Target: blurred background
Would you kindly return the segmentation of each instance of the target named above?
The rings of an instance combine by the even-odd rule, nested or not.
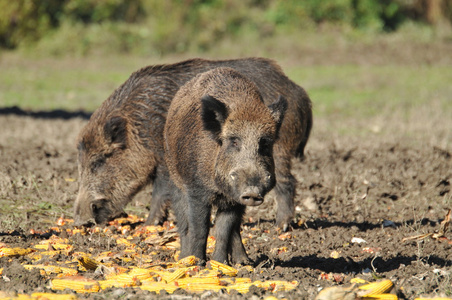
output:
[[[196,54],[210,53],[214,50],[225,56],[230,50],[236,55],[241,53],[248,55],[255,53],[278,52],[288,53],[310,42],[310,34],[304,35],[304,31],[319,33],[329,31],[359,40],[369,38],[365,36],[408,30],[405,27],[430,27],[437,35],[438,27],[448,26],[452,20],[452,0],[446,0],[301,0],[128,0],[19,0],[11,1],[1,0],[0,5],[0,48],[9,50],[18,49],[36,51],[43,55],[83,55],[112,53],[160,56],[177,53],[184,54],[188,52]],[[293,48],[283,49],[274,41],[285,42]]]
[[[314,110],[315,115],[329,115],[333,113],[348,115],[356,109],[363,116],[374,115],[384,107],[391,113],[395,105],[409,108],[428,103],[439,109],[450,106],[452,51],[452,0],[204,0],[0,0],[0,107],[18,106],[22,109],[39,110],[51,110],[56,109],[93,111],[135,70],[150,64],[169,63],[193,57],[222,58],[261,56],[275,59],[292,79],[309,91],[315,105]]]

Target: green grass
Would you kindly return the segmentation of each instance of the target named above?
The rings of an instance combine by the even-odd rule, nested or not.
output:
[[[290,77],[307,90],[314,103],[314,114],[321,116],[335,114],[340,114],[345,117],[355,116],[358,111],[364,118],[378,114],[383,110],[405,109],[407,111],[418,108],[433,102],[440,103],[442,108],[452,111],[452,103],[450,97],[452,93],[452,73],[449,66],[401,66],[393,65],[375,66],[342,65],[338,66],[315,66],[290,68],[287,72]]]
[[[340,115],[344,117],[370,117],[385,111],[397,109],[408,112],[430,103],[435,103],[444,110],[452,111],[452,103],[450,99],[452,92],[452,73],[449,66],[435,65],[378,65],[374,66],[360,65],[316,65],[304,66],[294,64],[284,68],[289,77],[307,90],[314,103],[314,115],[319,116]],[[138,68],[154,63],[173,62],[178,59],[168,59],[159,61],[136,57],[93,57],[73,59],[69,58],[51,59],[46,58],[36,59],[26,58],[16,54],[3,54],[0,76],[0,107],[18,106],[24,109],[37,110],[47,110],[62,109],[72,111],[81,109],[92,112],[123,82]]]

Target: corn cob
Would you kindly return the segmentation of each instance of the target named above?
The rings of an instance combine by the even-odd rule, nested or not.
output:
[[[31,298],[36,299],[43,299],[62,300],[75,300],[78,298],[74,295],[68,294],[63,294],[45,293],[32,293],[31,296]]]
[[[222,272],[225,275],[233,277],[237,276],[238,270],[234,268],[216,261],[212,260],[208,262],[207,266],[214,270],[218,270]]]
[[[120,245],[133,246],[131,245],[135,245],[130,242],[130,241],[125,238],[120,238],[116,239],[117,244]]]
[[[385,293],[386,294],[375,294],[368,296],[363,296],[359,299],[366,300],[398,300],[398,299],[397,295]]]
[[[180,265],[187,267],[193,266],[200,260],[193,256],[189,256],[187,257],[186,257],[177,261],[177,264]]]
[[[362,294],[362,296],[368,296],[385,293],[391,290],[393,286],[393,284],[391,280],[386,279],[378,282],[375,282],[359,286],[359,289],[362,290],[367,291]]]
[[[122,274],[107,280],[99,281],[99,284],[102,289],[105,289],[109,287],[122,287],[122,288],[126,287],[137,286],[141,285],[140,281],[137,277],[131,276],[128,274]]]
[[[204,278],[186,277],[188,278],[183,278],[175,280],[175,284],[180,287],[185,289],[187,287],[193,285],[220,285],[220,280],[217,278]]]
[[[98,292],[100,288],[99,284],[97,281],[80,277],[74,277],[76,278],[56,279],[51,280],[51,288],[55,290],[63,290],[67,288],[75,291],[79,293],[94,292]]]
[[[15,257],[27,255],[35,250],[28,248],[1,248],[0,251],[0,257],[9,256]]]
[[[163,290],[164,290],[170,294],[171,294],[180,287],[178,287],[178,286],[161,282],[148,282],[145,284],[143,284],[139,287],[143,290],[151,291],[152,292],[156,292],[158,295],[162,289]]]
[[[23,267],[27,270],[38,269],[42,269],[43,272],[40,273],[43,275],[49,275],[53,273],[57,274],[62,272],[61,268],[57,266],[47,266],[40,264],[42,265],[23,265]]]
[[[147,278],[151,277],[153,272],[152,271],[151,269],[137,268],[132,268],[128,275],[133,276],[141,280],[147,279]]]
[[[171,272],[166,272],[161,275],[163,280],[167,283],[170,283],[184,276],[185,276],[185,272],[187,271],[187,268],[179,268],[181,269],[176,269],[174,272],[170,273]]]
[[[34,245],[35,250],[36,249],[47,250],[49,249],[49,245],[55,250],[64,250],[69,251],[73,249],[73,246],[71,245],[59,243],[51,243],[47,242],[49,243]]]
[[[87,256],[81,256],[83,257],[78,257],[77,259],[82,267],[83,267],[87,270],[95,270],[99,265],[99,263],[95,260]]]

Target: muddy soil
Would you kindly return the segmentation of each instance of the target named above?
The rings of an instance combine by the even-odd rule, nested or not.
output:
[[[291,299],[313,299],[322,288],[337,285],[349,286],[351,278],[358,277],[371,281],[377,278],[391,279],[395,285],[394,292],[402,299],[413,299],[419,296],[452,296],[452,243],[447,239],[426,238],[403,241],[407,237],[439,231],[448,210],[452,208],[452,177],[451,120],[442,115],[428,115],[429,108],[401,121],[397,116],[402,112],[386,112],[385,120],[378,116],[368,119],[338,117],[316,119],[313,133],[307,147],[305,161],[293,161],[293,172],[297,179],[296,216],[288,233],[283,233],[274,228],[274,203],[270,198],[260,207],[248,210],[242,234],[246,242],[247,251],[254,262],[255,272],[248,274],[254,280],[280,279],[300,282],[297,290],[275,293],[275,297]],[[25,248],[49,238],[53,233],[35,234],[50,229],[61,215],[72,218],[72,205],[77,194],[76,136],[87,120],[89,114],[64,112],[25,112],[19,109],[2,109],[0,114],[0,245]],[[29,294],[35,291],[50,291],[47,279],[36,271],[26,271],[20,264],[31,263],[24,257],[2,257],[0,263],[4,277],[0,281],[0,290]],[[131,288],[110,290],[90,295],[77,295],[82,298],[106,299],[112,297],[140,299],[155,297],[170,299],[170,295],[157,295]],[[91,253],[113,248],[115,244],[100,239],[79,237],[69,239],[75,251]],[[127,212],[144,217],[150,204],[149,188],[139,194],[127,208]],[[254,289],[246,295],[203,294],[212,298],[258,299],[267,296],[270,292]],[[173,260],[175,251],[155,254],[161,259]],[[200,298],[199,294],[179,293],[179,299]],[[444,236],[452,240],[452,234],[449,230]],[[441,126],[431,120],[441,118]],[[345,133],[336,128],[351,128]]]

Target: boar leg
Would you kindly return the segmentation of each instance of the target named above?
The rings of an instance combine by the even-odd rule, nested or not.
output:
[[[189,230],[188,213],[187,215],[188,207],[188,203],[185,196],[178,188],[174,187],[171,194],[171,202],[176,218],[177,227],[180,237],[180,252],[179,259],[186,257],[190,255],[190,249],[188,232]]]
[[[294,204],[296,181],[295,177],[290,173],[291,165],[290,157],[284,157],[283,155],[279,155],[275,152],[276,185],[272,192],[275,198],[277,206],[276,221],[276,226],[280,228],[284,231],[287,231],[294,216]]]
[[[241,205],[236,205],[223,208],[218,208],[215,220],[215,237],[216,243],[212,259],[224,263],[229,263],[228,258],[229,254],[234,263],[241,263],[249,260],[241,240],[240,231],[241,221],[245,211],[245,206]]]
[[[199,264],[204,264],[206,260],[206,248],[208,235],[210,228],[210,220],[211,212],[210,197],[197,193],[190,193],[186,199],[186,203],[188,203],[188,227],[189,255],[193,255],[201,260]]]
[[[240,232],[241,228],[241,224],[240,223],[235,226],[235,227],[232,233],[231,240],[231,252],[232,262],[236,264],[248,265],[252,264],[252,262],[249,258],[243,245],[241,236]]]
[[[170,191],[174,188],[171,183],[167,171],[160,171],[159,169],[153,183],[152,192],[152,197],[150,210],[149,215],[144,225],[157,225],[162,224],[166,221],[168,217],[168,213],[170,206],[171,198]]]

